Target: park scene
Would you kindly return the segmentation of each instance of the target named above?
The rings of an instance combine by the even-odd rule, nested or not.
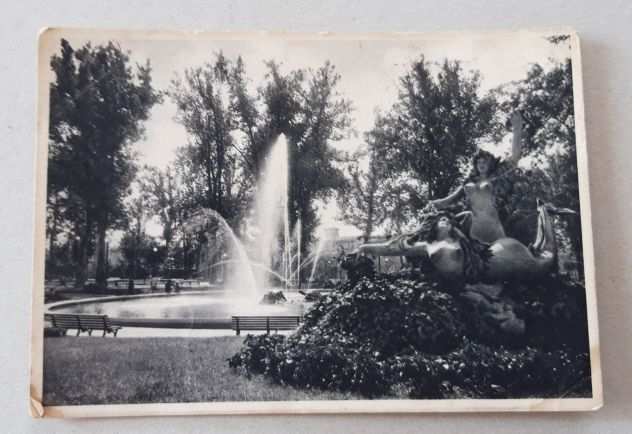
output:
[[[44,405],[74,405],[189,402],[381,399],[572,398],[592,396],[578,175],[570,36],[557,34],[441,40],[229,39],[116,39],[97,34],[59,38],[49,56],[49,110],[44,301]]]

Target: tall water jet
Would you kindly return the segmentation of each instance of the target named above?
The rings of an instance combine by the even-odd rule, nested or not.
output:
[[[283,198],[283,220],[284,248],[283,253],[285,266],[284,268],[285,286],[287,290],[288,284],[288,280],[292,273],[292,255],[289,219],[289,180],[286,180],[285,196]],[[286,167],[286,174],[289,178],[289,167]],[[282,135],[284,142],[286,137]],[[286,150],[287,148],[287,142],[286,144]]]
[[[242,228],[247,240],[246,249],[222,216],[210,209],[203,209],[192,218],[189,225],[200,230],[199,225],[206,222],[210,218],[216,219],[229,237],[237,254],[238,266],[232,266],[230,272],[224,282],[224,286],[229,289],[244,289],[250,294],[259,296],[270,288],[271,278],[286,287],[292,285],[294,277],[293,263],[296,258],[292,255],[293,245],[290,228],[289,209],[289,161],[288,144],[285,136],[281,134],[272,146],[262,165],[255,193],[254,209],[242,223]],[[218,252],[217,246],[211,246],[209,241],[208,250],[209,254],[208,263],[209,267],[232,265],[237,263],[224,255],[218,260],[210,261],[210,253],[213,248]],[[297,271],[300,279],[301,224],[299,219],[294,230],[298,251]],[[223,246],[218,250],[225,251]]]
[[[296,279],[299,289],[301,285],[301,262],[302,240],[302,222],[299,216],[295,225],[294,236],[295,240],[296,238],[297,246],[297,266],[295,274],[296,274]]]
[[[261,263],[268,268],[275,268],[275,265],[280,266],[286,283],[291,273],[290,254],[291,249],[289,219],[289,163],[288,144],[286,138],[282,133],[272,146],[264,164],[258,181],[255,201],[254,224],[257,227],[255,245],[257,261]],[[268,286],[267,274],[259,270],[256,275],[262,289]],[[283,234],[283,248],[279,256],[279,234]],[[279,260],[280,264],[275,264],[275,260]]]
[[[308,282],[308,289],[309,289],[314,279],[315,274],[317,269],[318,263],[324,247],[326,243],[326,241],[323,237],[319,238],[319,239],[317,244],[311,271]]]

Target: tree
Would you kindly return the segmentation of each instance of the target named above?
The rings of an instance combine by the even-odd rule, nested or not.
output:
[[[120,246],[127,268],[126,273],[128,278],[134,279],[137,278],[145,278],[151,275],[156,276],[161,270],[161,265],[165,262],[166,256],[165,248],[158,241],[144,233],[138,237],[131,232],[126,232],[121,240]]]
[[[574,111],[572,67],[570,58],[561,62],[557,62],[546,68],[539,64],[532,65],[528,71],[525,79],[504,85],[494,90],[501,113],[510,113],[518,109],[526,120],[524,144],[529,155],[552,182],[547,183],[549,189],[537,192],[543,200],[547,200],[558,206],[580,211]],[[570,217],[563,222],[578,263],[578,269],[581,274],[583,269],[581,227],[580,218]],[[549,39],[554,44],[564,43],[569,39],[565,34]],[[536,192],[531,192],[530,196],[535,196]]]
[[[417,212],[431,199],[445,196],[463,176],[469,165],[469,157],[476,151],[478,143],[483,139],[498,139],[501,131],[495,119],[496,102],[492,96],[479,97],[480,75],[476,72],[465,73],[458,62],[445,60],[439,67],[438,73],[433,75],[432,70],[435,65],[428,63],[423,56],[412,64],[410,70],[400,78],[398,100],[387,112],[378,114],[374,126],[365,136],[367,152],[370,157],[368,170],[360,173],[355,162],[351,164],[347,178],[349,186],[341,197],[342,218],[362,230],[366,240],[377,224],[387,229],[398,232],[411,228],[414,224]]]
[[[464,73],[459,62],[445,60],[440,66],[436,76],[432,74],[432,66],[422,56],[401,79],[398,100],[389,113],[379,121],[390,123],[390,129],[396,132],[396,140],[377,141],[375,145],[381,158],[391,163],[394,171],[407,174],[424,187],[424,198],[418,193],[417,202],[445,196],[462,176],[471,156],[476,150],[479,142],[498,133],[494,127],[495,102],[493,97],[479,97],[480,75],[476,72]]]
[[[229,80],[231,92],[231,98],[230,109],[234,116],[236,129],[235,132],[241,133],[245,145],[242,152],[246,154],[244,161],[248,168],[250,173],[255,174],[259,172],[259,164],[263,162],[264,158],[264,154],[269,146],[272,139],[271,133],[263,122],[262,111],[260,99],[260,93],[253,95],[249,94],[248,85],[251,83],[246,74],[243,60],[240,55],[235,62],[234,66],[230,71]]]
[[[132,144],[143,135],[143,123],[148,117],[150,108],[161,100],[160,94],[152,88],[150,62],[131,68],[129,55],[112,42],[94,47],[89,43],[77,50],[73,49],[68,41],[61,39],[61,54],[52,56],[50,64],[56,79],[50,86],[49,183],[55,187],[50,190],[49,203],[53,196],[61,201],[66,212],[66,218],[74,225],[74,231],[80,239],[76,285],[84,283],[90,244],[96,236],[97,270],[97,284],[106,285],[105,243],[106,231],[120,224],[123,217],[123,200],[134,176],[135,168]]]
[[[362,157],[362,153],[357,153],[347,167],[347,186],[341,190],[338,201],[342,220],[356,227],[361,230],[364,243],[368,242],[375,228],[386,220],[385,208],[380,201],[380,189],[381,174],[377,169],[377,164],[375,158],[369,157],[369,170],[361,170],[359,161]]]
[[[164,170],[154,167],[146,167],[140,182],[142,188],[147,198],[147,205],[154,215],[160,220],[162,227],[162,234],[165,241],[165,247],[168,255],[173,241],[176,236],[176,231],[183,221],[182,212],[182,192],[174,168],[168,165]]]
[[[346,167],[346,184],[340,191],[338,198],[341,217],[344,221],[362,230],[364,242],[368,242],[375,229],[381,227],[388,231],[401,232],[413,219],[414,210],[424,205],[415,201],[421,190],[413,181],[393,170],[393,163],[384,157],[389,155],[384,153],[385,143],[394,148],[398,140],[396,132],[390,129],[390,125],[383,116],[378,115],[374,128],[365,134],[366,149],[353,155]],[[361,168],[362,163],[366,163],[366,169]]]
[[[201,67],[186,69],[183,79],[178,77],[172,81],[168,94],[177,106],[176,120],[183,125],[190,137],[190,142],[178,151],[178,166],[189,188],[188,192],[193,195],[189,200],[193,206],[201,206],[213,209],[229,221],[235,222],[244,210],[249,174],[244,168],[248,166],[247,157],[231,134],[235,127],[234,115],[229,108],[230,89],[229,78],[231,63],[219,52],[212,64],[208,63]],[[201,176],[202,183],[197,179]]]
[[[135,197],[129,199],[126,205],[127,229],[121,241],[123,255],[128,265],[127,270],[127,276],[133,279],[137,276],[139,254],[142,250],[147,238],[145,231],[145,227],[149,212],[148,213],[147,199],[146,195],[142,192]]]
[[[147,201],[146,206],[153,216],[158,218],[162,227],[162,237],[164,241],[164,250],[166,259],[170,262],[171,266],[182,271],[187,275],[192,270],[193,262],[192,254],[196,252],[199,243],[196,237],[183,230],[183,226],[187,219],[191,215],[203,205],[204,191],[204,182],[202,177],[195,176],[196,172],[192,171],[191,160],[181,155],[181,148],[178,157],[173,164],[169,165],[164,169],[146,166],[140,181],[141,189],[145,194]]]
[[[350,129],[352,104],[337,91],[340,76],[329,62],[317,69],[300,69],[283,73],[280,65],[274,62],[268,62],[268,72],[265,83],[260,89],[257,98],[249,97],[242,73],[234,73],[233,80],[234,109],[239,115],[238,127],[248,141],[254,167],[260,167],[270,146],[280,134],[285,134],[289,145],[290,175],[289,209],[291,225],[295,225],[297,218],[301,219],[301,237],[303,246],[310,245],[317,222],[315,202],[333,197],[334,192],[345,183],[343,172],[336,163],[344,161],[344,156],[332,146],[331,142],[344,138]]]
[[[328,63],[316,70],[297,70],[283,74],[279,64],[268,62],[268,71],[263,85],[253,92],[241,57],[232,62],[219,53],[212,63],[185,71],[184,77],[173,80],[169,94],[178,107],[177,119],[189,133],[190,142],[179,149],[174,169],[182,185],[183,197],[182,207],[185,217],[201,207],[212,208],[223,216],[238,234],[240,229],[238,224],[253,201],[255,186],[271,146],[282,132],[289,141],[290,175],[289,212],[292,227],[301,217],[303,246],[309,245],[317,222],[315,200],[331,198],[334,191],[344,183],[343,173],[335,164],[344,157],[331,146],[331,141],[341,139],[350,126],[350,103],[339,95],[336,88],[340,78],[333,66]]]

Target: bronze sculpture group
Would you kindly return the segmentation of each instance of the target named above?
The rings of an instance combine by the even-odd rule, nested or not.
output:
[[[473,157],[471,173],[462,185],[447,197],[432,201],[421,211],[420,226],[413,232],[395,237],[385,242],[363,244],[354,252],[344,258],[342,265],[352,280],[373,271],[372,256],[398,256],[408,258],[411,263],[422,263],[429,267],[431,272],[444,280],[459,283],[460,295],[472,303],[478,313],[503,331],[512,335],[522,334],[525,330],[525,322],[516,315],[513,301],[506,294],[504,281],[526,281],[539,279],[556,270],[557,262],[557,247],[551,214],[577,214],[572,210],[556,208],[537,199],[537,229],[535,240],[529,245],[506,235],[496,204],[497,184],[508,182],[508,175],[516,169],[521,153],[523,120],[521,115],[515,113],[512,117],[513,140],[511,157],[503,162],[488,152],[480,150]],[[444,209],[464,198],[467,210],[454,214]]]
[[[480,150],[473,156],[472,171],[463,184],[447,197],[429,202],[422,212],[420,227],[414,233],[401,235],[383,243],[362,244],[353,254],[357,256],[371,255],[378,256],[400,256],[426,259],[438,274],[449,280],[460,280],[468,283],[487,282],[497,282],[507,280],[521,280],[539,277],[553,270],[557,259],[557,247],[550,213],[559,211],[555,208],[538,200],[537,207],[537,237],[529,246],[516,239],[506,236],[495,202],[495,185],[515,168],[521,153],[521,133],[523,125],[522,115],[516,113],[512,116],[513,140],[511,157],[503,164],[490,153]],[[468,210],[455,215],[441,210],[462,198],[466,200]],[[561,212],[573,212],[568,209]]]

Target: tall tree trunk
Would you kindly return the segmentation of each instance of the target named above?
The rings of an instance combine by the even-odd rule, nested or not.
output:
[[[163,232],[163,236],[165,240],[165,257],[169,259],[171,252],[171,244],[173,237],[173,227],[176,225],[171,221],[169,221],[165,223],[165,229]]]
[[[76,266],[75,279],[75,283],[74,285],[76,289],[81,289],[83,288],[87,278],[88,257],[87,252],[87,242],[82,239],[79,243],[78,262]]]
[[[137,255],[138,247],[140,239],[140,235],[137,231],[134,235],[133,241],[133,245],[132,260],[130,265],[129,263],[129,278],[133,280],[134,279],[136,278],[137,262]]]
[[[48,207],[51,209],[52,215],[52,220],[51,225],[48,231],[49,245],[48,250],[48,254],[47,273],[52,271],[56,274],[58,272],[57,268],[58,260],[55,253],[55,242],[57,237],[58,231],[58,222],[59,206],[56,199],[48,203]],[[49,271],[48,267],[52,267]]]
[[[48,265],[52,266],[53,269],[56,269],[57,259],[54,251],[55,247],[55,240],[57,236],[57,223],[55,219],[51,228],[48,235],[49,237],[48,260]]]
[[[74,285],[76,289],[81,289],[83,288],[87,278],[88,258],[88,248],[92,232],[92,221],[89,216],[86,216],[86,222],[84,227],[80,231],[80,235],[78,245],[77,259],[75,271],[75,281]]]
[[[369,181],[367,187],[368,202],[367,217],[365,231],[363,235],[364,243],[368,243],[373,231],[374,220],[375,210],[375,197],[376,183],[377,181],[374,172],[375,168],[371,167],[370,170],[372,171],[369,175]]]
[[[370,197],[368,207],[367,213],[367,217],[364,234],[363,235],[363,242],[368,243],[372,233],[373,229],[374,210],[373,201],[373,197]]]
[[[107,268],[106,235],[107,225],[104,221],[100,221],[97,225],[97,242],[96,255],[97,253],[96,262],[96,282],[98,287],[102,288],[106,288],[107,284]]]

